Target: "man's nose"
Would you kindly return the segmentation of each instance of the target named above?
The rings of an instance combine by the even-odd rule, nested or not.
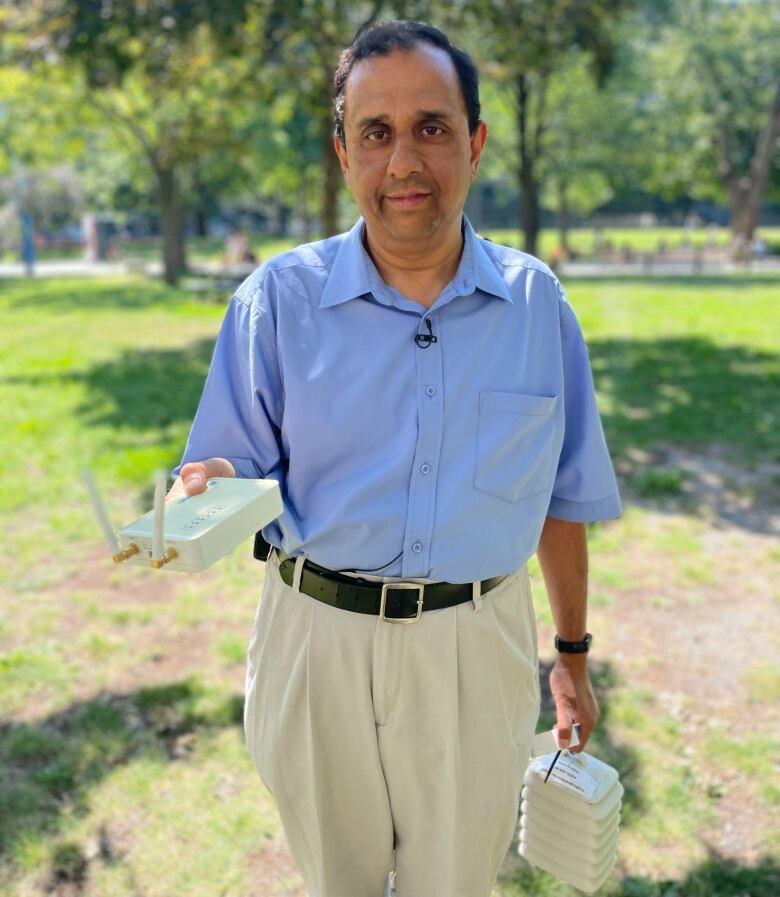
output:
[[[388,164],[387,173],[392,177],[400,180],[422,171],[422,162],[414,138],[410,136],[398,136],[394,142],[391,155]]]

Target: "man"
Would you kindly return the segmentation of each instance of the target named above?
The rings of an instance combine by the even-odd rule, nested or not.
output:
[[[586,665],[586,522],[620,515],[620,501],[595,402],[588,356],[576,318],[550,269],[526,254],[479,239],[462,213],[466,194],[476,174],[488,131],[479,117],[478,77],[471,60],[434,27],[395,21],[363,31],[341,57],[336,76],[334,149],[362,216],[349,233],[298,248],[266,263],[243,283],[229,305],[173,494],[201,491],[207,477],[230,475],[276,478],[284,496],[285,513],[262,532],[272,547],[248,651],[245,728],[249,753],[277,803],[290,848],[312,897],[379,897],[390,871],[399,897],[488,897],[516,827],[519,793],[539,712],[538,647],[526,560],[538,553],[562,649],[549,679],[556,703],[559,741],[568,744],[574,719],[581,725],[581,750],[599,716]]]

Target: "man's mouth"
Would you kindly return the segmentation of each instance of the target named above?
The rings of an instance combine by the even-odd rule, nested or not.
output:
[[[431,195],[430,193],[421,191],[406,191],[408,192],[385,196],[393,207],[403,209],[414,208],[424,203]]]

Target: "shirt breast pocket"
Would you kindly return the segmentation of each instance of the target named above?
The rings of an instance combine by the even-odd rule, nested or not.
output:
[[[549,488],[555,471],[556,456],[554,450],[556,439],[559,397],[489,391],[483,390],[480,394],[477,429],[477,454],[474,476],[474,488],[511,502],[542,493]]]

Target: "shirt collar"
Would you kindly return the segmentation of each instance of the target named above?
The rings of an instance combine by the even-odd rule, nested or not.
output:
[[[329,275],[319,304],[321,308],[336,306],[369,293],[375,293],[386,288],[363,245],[364,220],[361,216],[347,233],[338,251]],[[470,295],[476,288],[512,303],[512,299],[506,284],[470,223],[464,214],[463,219],[464,246],[459,266],[451,284],[459,295]]]

